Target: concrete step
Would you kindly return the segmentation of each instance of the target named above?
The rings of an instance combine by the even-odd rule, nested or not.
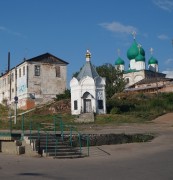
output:
[[[75,119],[75,122],[84,123],[94,122],[94,113],[83,113],[79,115],[78,118]]]
[[[74,158],[81,157],[83,156],[80,151],[79,147],[72,147],[70,146],[70,142],[69,135],[64,137],[64,138],[63,142],[61,136],[57,135],[59,136],[52,135],[48,137],[44,134],[40,134],[40,138],[39,139],[41,141],[38,141],[38,136],[36,134],[35,136],[35,140],[33,136],[31,137],[32,136],[27,137],[25,134],[25,139],[27,140],[29,139],[35,143],[35,145],[32,144],[32,146],[36,147],[35,149],[37,150],[39,154],[43,154],[41,155],[48,157],[46,156],[51,156],[59,158]],[[56,139],[57,137],[57,141]],[[72,142],[73,144],[73,141]]]

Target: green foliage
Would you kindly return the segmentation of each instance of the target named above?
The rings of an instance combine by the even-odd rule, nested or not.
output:
[[[106,64],[96,67],[96,71],[98,72],[99,76],[107,78],[106,79],[106,85],[105,89],[106,91],[106,95],[107,99],[111,98],[115,93],[118,93],[123,91],[125,87],[126,82],[125,81],[122,76],[123,75],[121,71],[120,70],[116,70],[114,66],[110,64]],[[73,74],[73,77],[77,77],[79,73],[80,72],[77,72]]]
[[[117,71],[114,66],[110,64],[105,64],[103,65],[96,68],[96,69],[98,73],[101,77],[105,77],[106,79],[106,85],[105,90],[106,88],[106,93],[107,99],[111,98],[115,93],[118,93],[123,91],[125,87],[125,81],[122,76],[122,71],[121,73],[118,69]]]
[[[129,101],[127,98],[127,100],[121,99],[116,98],[118,99],[111,99],[107,100],[107,112],[110,113],[111,113],[112,109],[117,108],[119,113],[129,112],[130,111],[134,109],[135,107],[135,103],[134,105],[133,101]]]
[[[56,100],[59,100],[57,101],[64,99],[69,99],[71,96],[70,90],[66,89],[64,93],[62,94],[60,94],[56,95]]]
[[[120,112],[119,108],[117,107],[113,107],[110,112],[110,114],[119,114]]]
[[[107,101],[107,112],[111,114],[117,114],[117,109],[118,111],[118,113],[124,115],[131,115],[135,118],[133,119],[139,119],[142,121],[151,120],[155,118],[168,112],[172,112],[173,110],[173,93],[161,93],[159,94],[132,94],[121,96],[117,96]]]

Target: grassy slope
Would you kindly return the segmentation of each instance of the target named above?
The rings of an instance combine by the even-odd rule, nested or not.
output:
[[[94,125],[116,125],[122,123],[145,123],[159,116],[169,112],[173,112],[173,93],[166,93],[168,94],[153,95],[149,94],[123,95],[119,95],[115,97],[109,102],[107,102],[109,113],[105,115],[97,115]],[[64,101],[56,102],[52,104],[45,106],[41,108],[37,108],[36,110],[29,113],[24,116],[19,116],[17,119],[17,125],[12,124],[14,129],[21,129],[22,123],[22,119],[24,118],[25,129],[29,129],[32,125],[32,129],[36,129],[41,128],[40,123],[54,123],[54,116],[61,116],[64,123],[68,125],[72,125],[79,126],[79,125],[74,123],[75,116],[70,115],[70,100],[66,100]],[[1,105],[0,106],[0,129],[9,129],[9,122],[7,117],[8,115],[8,109]],[[60,125],[59,117],[56,124]]]

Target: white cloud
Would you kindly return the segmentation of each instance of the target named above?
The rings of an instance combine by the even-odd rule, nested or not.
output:
[[[153,0],[153,3],[157,6],[162,9],[170,12],[173,11],[173,0]]]
[[[99,24],[100,26],[108,30],[109,31],[116,33],[129,34],[133,32],[133,31],[137,32],[137,28],[134,27],[130,25],[124,25],[118,22],[114,22],[110,23],[103,23]]]
[[[166,60],[165,63],[166,64],[168,65],[169,64],[173,63],[173,59],[171,58],[170,58]]]
[[[157,36],[158,38],[158,39],[162,40],[166,40],[170,38],[166,35],[164,34],[162,34]]]
[[[1,26],[0,27],[0,31],[3,31],[10,34],[24,38],[27,38],[25,36],[18,32],[13,31],[5,27]]]

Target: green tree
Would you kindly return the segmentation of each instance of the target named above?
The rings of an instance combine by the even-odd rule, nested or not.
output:
[[[110,64],[105,64],[103,65],[96,68],[96,69],[98,73],[101,77],[105,77],[106,79],[106,93],[107,99],[111,98],[115,93],[118,93],[123,91],[125,87],[126,82],[125,81],[123,77],[123,73],[119,70],[116,70],[114,66]]]
[[[98,72],[99,76],[107,78],[106,79],[106,88],[105,86],[106,92],[106,98],[108,99],[112,97],[115,93],[118,93],[123,91],[125,87],[125,83],[126,85],[124,78],[123,79],[123,74],[120,70],[116,70],[114,66],[110,64],[106,63],[108,64],[106,64],[96,67],[96,71]],[[73,75],[73,77],[77,77],[77,76],[79,73],[80,72],[75,72]]]
[[[71,96],[70,90],[68,89],[66,89],[63,94],[60,94],[56,95],[56,100],[69,99]]]

